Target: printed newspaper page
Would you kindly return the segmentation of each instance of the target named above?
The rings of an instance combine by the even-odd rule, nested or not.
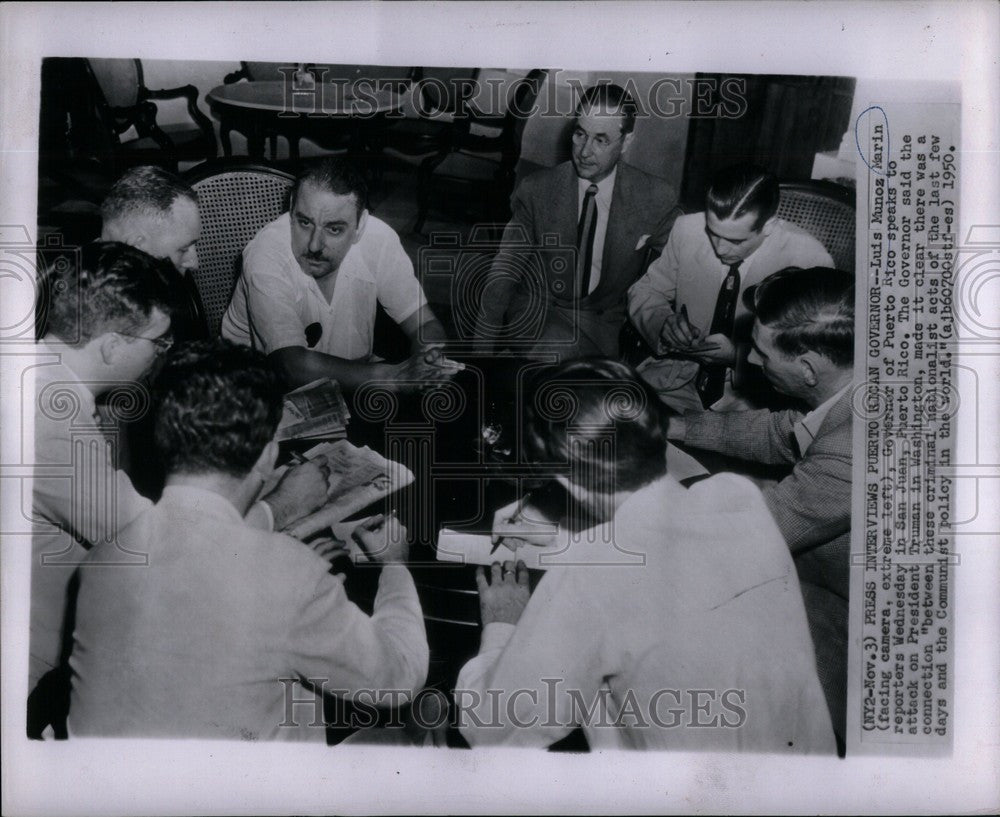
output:
[[[1000,807],[998,406],[1000,399],[999,9],[991,3],[435,3],[7,4],[0,8],[0,497],[2,508],[3,804],[4,814],[651,812],[790,813],[993,812]],[[118,421],[141,423],[154,409],[144,372],[118,381],[77,372],[86,337],[52,347],[35,338],[61,291],[38,282],[58,264],[80,265],[83,250],[103,234],[101,203],[140,143],[188,185],[238,169],[280,180],[266,197],[239,187],[240,246],[295,204],[285,196],[305,161],[332,154],[364,165],[370,206],[354,237],[390,236],[374,271],[346,262],[331,305],[347,291],[365,308],[309,314],[301,343],[307,351],[340,337],[373,351],[370,381],[321,396],[335,416],[306,438],[392,464],[393,489],[364,469],[372,500],[303,515],[286,533],[349,540],[355,517],[398,516],[411,535],[409,567],[430,656],[422,690],[361,688],[409,704],[371,707],[357,690],[322,698],[327,679],[282,666],[279,736],[308,735],[313,742],[210,739],[213,717],[171,730],[134,722],[122,737],[66,737],[65,706],[41,728],[36,707],[78,693],[71,617],[38,692],[35,633],[52,559],[74,569],[101,538],[66,532],[36,491],[47,482],[68,502],[95,499],[96,514],[144,514],[161,456],[151,439],[127,449]],[[642,494],[627,528],[577,490],[626,448],[598,436],[589,472],[570,457],[539,479],[537,428],[570,428],[586,389],[571,377],[542,401],[549,367],[571,358],[611,358],[616,380],[600,406],[615,422],[636,423],[649,393],[662,412],[670,491]],[[829,272],[822,309],[851,314],[842,297],[853,277],[853,316],[832,341],[802,332],[772,348],[764,281],[792,266]],[[472,564],[510,553],[531,513],[589,530],[586,547],[527,577],[498,565],[479,579]],[[174,260],[200,290],[207,325],[220,325],[239,267],[239,248],[212,255],[219,217],[202,198],[196,264]],[[749,166],[777,191],[769,218],[717,201],[727,169]],[[599,132],[581,100],[600,85],[622,89],[636,115],[620,132]],[[349,598],[367,616],[394,572],[334,564]],[[149,642],[127,646],[160,661],[157,639],[168,633],[180,650],[242,623],[207,617],[181,634],[166,615]],[[593,690],[570,687],[571,717],[558,721],[554,693],[581,655],[601,669]],[[394,251],[427,295],[417,312],[381,283]],[[664,594],[638,580],[663,543],[699,548],[663,575]],[[487,627],[496,582],[523,583],[522,615]],[[187,666],[201,680],[253,640],[247,628]],[[149,705],[150,723],[178,725],[206,691],[193,681],[172,712]],[[698,437],[692,409],[718,423],[757,412],[766,422]],[[147,97],[119,101],[105,73],[122,65]],[[523,647],[532,658],[532,685],[499,662]],[[484,687],[512,747],[482,706],[462,704]],[[449,337],[410,331],[431,310]],[[748,603],[724,621],[713,593]],[[290,634],[270,640],[266,658],[294,651]],[[588,598],[558,601],[557,585],[591,588]],[[117,327],[120,337],[160,349],[159,338]],[[129,689],[116,691],[127,713],[148,700]],[[617,538],[657,519],[649,542]],[[192,153],[163,155],[187,129]],[[72,606],[73,570],[66,570],[59,599]],[[530,698],[537,719],[509,726]],[[793,578],[776,591],[769,564]],[[753,742],[787,728],[796,740]],[[636,297],[659,273],[675,279]],[[300,265],[324,263],[310,243]],[[463,100],[462,116],[446,109],[450,93]],[[215,673],[220,689],[242,683]],[[101,305],[79,304],[80,321]]]

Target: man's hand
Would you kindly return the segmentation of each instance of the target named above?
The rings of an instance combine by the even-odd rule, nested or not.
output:
[[[525,545],[532,545],[541,547],[552,546],[557,542],[558,530],[557,524],[548,520],[533,506],[521,504],[520,499],[497,510],[493,519],[491,540],[494,545],[502,540],[504,545],[513,550]]]
[[[325,503],[329,489],[330,467],[325,458],[318,457],[289,469],[270,493],[260,499],[270,505],[274,518],[274,528],[279,531],[287,528],[294,522],[312,512]]]
[[[317,554],[331,562],[340,557],[349,555],[350,551],[348,545],[344,542],[331,535],[332,536],[319,536],[305,543],[309,547],[314,550]]]
[[[409,556],[408,531],[393,514],[379,514],[358,525],[352,532],[352,536],[372,560],[383,564],[396,563],[405,564]]]
[[[444,357],[441,347],[436,345],[421,348],[410,357],[401,363],[389,367],[388,378],[396,382],[395,388],[400,391],[432,388],[438,383],[446,381],[465,368],[462,364]]]
[[[707,336],[689,350],[692,357],[700,363],[704,364],[713,363],[724,364],[731,367],[735,365],[736,356],[734,343],[723,333],[715,333]]]
[[[476,580],[479,594],[482,624],[486,625],[495,622],[516,624],[528,603],[530,596],[528,581],[528,571],[523,561],[518,560],[516,566],[510,561],[505,562],[502,567],[497,561],[491,567],[491,580],[488,584],[483,567],[476,568]]]
[[[685,350],[701,338],[702,331],[689,323],[685,314],[681,312],[672,314],[666,319],[661,329],[660,337],[662,345],[669,349]]]

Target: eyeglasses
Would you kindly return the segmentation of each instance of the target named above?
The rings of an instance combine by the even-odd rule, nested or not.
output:
[[[572,133],[572,140],[575,145],[584,145],[590,139],[594,148],[599,151],[604,151],[610,148],[616,142],[621,141],[626,134],[622,134],[614,139],[610,139],[602,133],[592,137],[584,130],[580,128],[576,128]]]
[[[159,337],[153,337],[141,336],[118,332],[117,334],[122,337],[145,340],[153,343],[157,350],[157,354],[164,354],[168,352],[174,344],[173,338]]]

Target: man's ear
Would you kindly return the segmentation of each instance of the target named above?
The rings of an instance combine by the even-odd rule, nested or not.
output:
[[[88,345],[94,344],[100,356],[103,364],[109,367],[113,367],[116,363],[124,341],[117,333],[111,332],[107,332],[91,340]]]
[[[804,382],[810,387],[814,387],[818,384],[820,377],[820,369],[822,365],[822,358],[812,352],[807,352],[798,358],[801,374]]]
[[[633,139],[635,132],[634,130],[624,135],[622,142],[622,151],[623,153],[627,151]]]
[[[361,238],[367,225],[369,214],[368,209],[363,209],[358,219],[358,224],[356,232],[353,239],[352,244],[357,244]]]

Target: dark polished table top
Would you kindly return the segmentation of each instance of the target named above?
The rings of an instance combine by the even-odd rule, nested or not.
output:
[[[530,465],[517,461],[518,418],[526,382],[539,367],[539,363],[511,357],[462,357],[467,368],[449,381],[422,393],[398,394],[372,382],[345,396],[351,415],[346,434],[352,444],[371,447],[386,457],[404,463],[415,475],[414,483],[353,515],[357,519],[389,509],[395,510],[411,537],[410,569],[420,594],[431,651],[431,668],[428,684],[449,690],[461,666],[478,651],[480,629],[479,607],[473,566],[436,560],[435,547],[439,530],[443,527],[487,533],[496,509],[518,497],[526,481],[537,480],[537,474]],[[370,612],[377,584],[378,569],[341,559],[334,563],[334,571],[347,573],[347,591],[354,601]],[[564,498],[555,482],[538,496],[556,507]],[[316,441],[283,443],[282,450],[305,450]]]

